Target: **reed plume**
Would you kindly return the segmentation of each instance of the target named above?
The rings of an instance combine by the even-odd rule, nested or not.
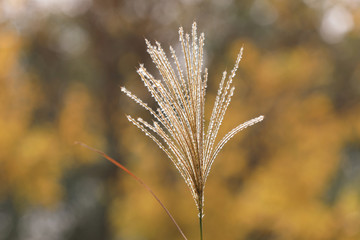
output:
[[[145,67],[141,64],[137,71],[146,87],[158,105],[158,109],[152,109],[144,102],[124,87],[120,88],[124,93],[148,111],[154,119],[152,124],[140,118],[135,119],[127,115],[128,120],[140,129],[157,144],[171,160],[184,179],[195,201],[199,214],[201,234],[202,234],[202,222],[204,207],[204,187],[212,165],[216,157],[225,144],[240,131],[263,120],[263,116],[257,117],[239,125],[226,134],[221,140],[216,141],[219,129],[234,92],[233,80],[242,57],[243,48],[241,48],[233,69],[229,74],[225,71],[222,76],[210,119],[206,125],[204,113],[206,90],[208,78],[208,71],[206,67],[203,72],[204,32],[198,38],[196,22],[193,22],[191,34],[184,34],[183,28],[179,28],[179,40],[181,45],[184,62],[183,67],[175,53],[174,49],[170,46],[171,57],[174,64],[170,63],[161,45],[157,41],[154,46],[146,39],[147,50],[161,75],[161,80],[156,79],[147,71]]]

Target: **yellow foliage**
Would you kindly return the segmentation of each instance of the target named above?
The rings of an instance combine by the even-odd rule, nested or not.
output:
[[[251,20],[238,19],[228,28],[239,27],[220,37],[223,51],[212,52],[217,40],[205,46],[207,54],[205,63],[209,66],[209,88],[207,94],[207,116],[209,116],[223,69],[232,65],[240,48],[244,45],[244,54],[234,83],[236,90],[218,137],[221,137],[238,124],[261,113],[266,117],[262,123],[239,134],[228,143],[215,161],[206,187],[204,227],[205,240],[225,239],[332,240],[360,240],[359,156],[360,122],[360,67],[357,49],[360,29],[360,8],[345,8],[352,14],[353,28],[340,44],[327,45],[311,33],[323,23],[307,26],[309,19],[302,18],[323,10],[308,7],[301,16],[294,13],[295,2],[275,1],[248,1],[245,5],[250,9],[253,3],[269,2],[275,8],[277,18],[273,25],[262,26],[253,31]],[[73,144],[81,141],[110,153],[151,186],[175,217],[189,239],[198,239],[198,226],[196,208],[186,185],[165,155],[137,129],[124,121],[126,113],[146,119],[150,117],[121,94],[118,85],[125,85],[151,106],[155,107],[135,71],[140,58],[157,79],[154,65],[146,65],[149,59],[139,55],[145,48],[144,44],[139,48],[135,39],[142,43],[142,36],[154,28],[149,16],[142,16],[146,21],[135,24],[124,16],[117,20],[112,10],[108,12],[104,3],[104,12],[89,11],[93,14],[64,20],[52,19],[49,29],[38,29],[31,33],[14,30],[1,16],[0,43],[0,226],[2,222],[3,204],[10,202],[21,220],[23,211],[39,205],[55,209],[63,203],[72,210],[71,193],[70,189],[86,170],[91,178],[107,186],[96,207],[106,209],[100,214],[114,239],[180,239],[176,229],[153,199],[139,184],[93,153]],[[62,55],[64,36],[57,33],[67,30],[68,24],[77,26],[82,32],[71,32],[70,42],[88,37],[88,49],[78,55]],[[171,39],[164,29],[175,23],[167,22],[158,31],[161,36]],[[142,1],[124,1],[127,10],[134,8]],[[299,1],[305,6],[316,1]],[[94,8],[102,6],[101,1],[95,1]],[[15,7],[23,1],[11,1]],[[45,17],[37,23],[46,25]],[[57,102],[49,98],[55,93]],[[245,30],[241,39],[238,30]],[[115,103],[106,103],[109,98]],[[141,30],[135,28],[145,25]]]

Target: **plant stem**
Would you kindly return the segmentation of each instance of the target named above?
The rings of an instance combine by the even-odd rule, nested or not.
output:
[[[199,218],[200,230],[200,240],[203,240],[203,224],[202,220],[203,216],[201,211],[199,214]]]

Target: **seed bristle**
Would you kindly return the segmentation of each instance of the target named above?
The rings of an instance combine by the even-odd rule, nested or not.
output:
[[[203,216],[204,202],[204,187],[212,165],[216,157],[225,144],[240,131],[263,120],[263,115],[239,125],[225,135],[221,140],[216,143],[218,133],[235,89],[233,81],[243,54],[243,48],[241,48],[233,68],[229,75],[225,71],[220,82],[209,123],[205,129],[205,99],[208,77],[207,68],[202,75],[203,62],[204,32],[197,36],[197,24],[193,22],[191,34],[184,34],[183,28],[179,27],[179,38],[185,66],[181,66],[174,49],[170,47],[171,57],[175,66],[174,70],[161,46],[157,41],[154,46],[146,38],[147,51],[161,74],[162,80],[156,80],[141,64],[137,72],[145,86],[159,106],[155,111],[124,87],[120,89],[128,96],[151,113],[155,120],[152,125],[140,118],[136,120],[127,115],[129,121],[140,129],[160,147],[172,161],[184,179],[192,194],[200,215]]]

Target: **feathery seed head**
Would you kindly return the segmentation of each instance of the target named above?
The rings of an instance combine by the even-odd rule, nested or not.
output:
[[[204,187],[212,165],[219,152],[226,143],[240,131],[263,120],[263,115],[239,125],[226,134],[220,141],[216,142],[216,138],[235,88],[232,83],[242,57],[243,48],[241,48],[234,67],[227,78],[227,71],[223,73],[208,126],[205,126],[205,100],[207,80],[207,68],[202,74],[204,38],[203,32],[198,39],[196,22],[192,24],[191,40],[189,34],[184,34],[183,28],[179,27],[179,40],[181,44],[185,67],[181,65],[172,47],[170,47],[171,55],[175,68],[173,68],[160,44],[153,45],[146,39],[147,50],[162,77],[161,81],[157,80],[141,65],[137,71],[146,87],[159,106],[155,111],[124,87],[120,90],[151,113],[154,118],[153,125],[140,118],[136,120],[127,115],[128,120],[140,129],[148,136],[163,150],[173,163],[184,179],[190,190],[194,199],[200,215],[203,215],[204,201]]]

